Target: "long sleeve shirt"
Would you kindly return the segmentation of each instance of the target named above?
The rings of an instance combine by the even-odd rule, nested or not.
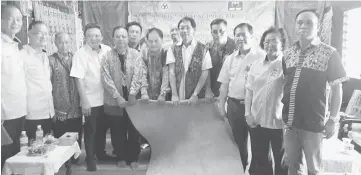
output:
[[[27,91],[25,77],[24,64],[18,47],[19,41],[17,40],[15,41],[8,36],[2,33],[1,36],[1,120],[9,120],[14,119],[25,116],[27,113],[27,99],[26,101]]]
[[[30,46],[26,45],[20,52],[21,56],[24,62],[24,68],[26,77],[27,93],[27,104],[28,114],[25,119],[32,120],[37,120],[50,118],[54,116],[54,109],[52,92],[51,75],[51,70],[48,57],[45,52],[38,52]]]

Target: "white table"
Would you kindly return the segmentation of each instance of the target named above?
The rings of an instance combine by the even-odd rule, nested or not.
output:
[[[58,172],[62,165],[66,163],[67,173],[71,173],[71,162],[67,160],[69,160],[73,155],[76,159],[81,153],[80,147],[76,141],[72,146],[57,146],[54,150],[50,151],[45,155],[41,156],[33,157],[26,156],[25,153],[21,153],[21,152],[14,156],[6,160],[2,173],[2,175],[10,175],[14,174],[29,175],[53,175]]]
[[[342,152],[343,144],[341,141],[336,138],[330,138],[332,139],[324,140],[323,145],[323,151],[322,149],[323,154],[324,174],[325,175],[360,175],[361,173],[361,156],[358,152],[354,151],[347,153]]]

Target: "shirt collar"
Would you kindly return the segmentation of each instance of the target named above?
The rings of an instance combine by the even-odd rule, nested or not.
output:
[[[197,42],[195,38],[193,38],[190,45],[189,46],[195,47],[197,44]],[[183,41],[181,44],[184,46]]]
[[[1,33],[1,38],[6,42],[11,43],[15,43],[15,42],[19,44],[21,44],[21,42],[15,35],[14,39],[12,39],[7,35],[3,33]]]
[[[321,42],[321,41],[319,37],[314,38],[311,42],[311,45],[316,46],[317,46],[322,43]],[[295,44],[298,49],[300,48],[300,45],[298,40]]]
[[[182,45],[182,40],[180,39],[175,45],[179,46]]]
[[[89,50],[97,52],[96,50],[92,48],[87,44],[85,44],[84,47]],[[100,50],[99,51],[103,50],[102,49],[102,44],[99,45]]]
[[[255,54],[256,53],[256,49],[252,47],[249,52],[250,53],[248,53],[245,55],[244,56],[251,54]],[[235,56],[242,56],[239,54],[239,50],[238,48],[235,52]]]
[[[281,61],[283,57],[283,53],[281,52],[274,61]],[[268,58],[267,59],[267,54],[266,54],[264,62],[270,62]]]
[[[40,51],[40,53],[35,50],[34,48],[29,45],[25,45],[23,48],[27,50],[29,53],[37,55],[37,54],[41,54],[44,53],[45,50],[43,48],[41,53]]]

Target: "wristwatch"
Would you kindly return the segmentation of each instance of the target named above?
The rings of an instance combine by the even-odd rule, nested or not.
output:
[[[165,96],[166,95],[166,91],[162,91],[160,94],[161,96]]]
[[[335,123],[338,123],[340,118],[341,117],[335,117],[331,116],[330,115],[329,120],[331,120]]]
[[[195,92],[191,95],[197,97],[198,97],[198,93]]]

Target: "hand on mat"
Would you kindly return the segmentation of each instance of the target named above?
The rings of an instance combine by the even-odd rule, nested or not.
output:
[[[136,103],[136,96],[131,94],[128,96],[128,104],[131,105],[135,105]]]
[[[192,95],[189,100],[188,103],[188,104],[193,106],[197,104],[198,100],[198,96],[196,96]]]
[[[165,104],[165,96],[163,95],[159,95],[157,100],[159,104]]]
[[[89,103],[86,102],[82,104],[82,114],[86,117],[91,115],[91,108],[89,104]]]
[[[176,95],[172,95],[172,100],[171,98],[173,105],[179,105],[180,101],[179,102],[179,97]]]
[[[123,97],[119,97],[116,99],[119,107],[121,108],[125,108],[127,105],[128,103]]]
[[[324,129],[324,134],[326,139],[327,139],[331,138],[334,134],[336,129],[335,124],[335,122],[334,121],[329,119],[326,123]]]
[[[141,96],[141,98],[140,102],[145,103],[149,103],[149,96],[146,94],[145,94]]]
[[[214,97],[214,95],[212,91],[211,90],[207,90],[205,96],[206,101],[210,102],[213,101]]]
[[[255,128],[257,125],[256,120],[255,122],[254,118],[251,114],[246,116],[245,116],[247,124],[252,128]]]

